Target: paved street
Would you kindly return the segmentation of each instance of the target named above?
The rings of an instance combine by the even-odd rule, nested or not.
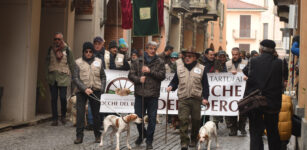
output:
[[[85,136],[82,144],[78,145],[73,144],[73,140],[75,139],[75,129],[69,122],[66,126],[60,125],[56,127],[50,126],[51,121],[38,125],[12,130],[5,132],[0,133],[0,149],[3,150],[80,150],[90,150],[99,149],[110,150],[115,149],[115,145],[110,145],[109,136],[105,139],[105,147],[99,147],[99,144],[93,143],[94,139],[93,131],[85,131]],[[225,124],[220,124],[220,129],[218,130],[219,142],[220,147],[216,148],[215,144],[213,141],[211,149],[216,150],[249,150],[249,136],[243,137],[238,136],[234,137],[229,137]],[[165,122],[157,125],[155,134],[154,149],[161,150],[180,150],[179,130],[168,129],[168,140],[166,145],[164,141],[165,126]],[[140,147],[136,147],[134,143],[137,137],[136,127],[133,124],[131,135],[131,141],[130,141],[132,148],[138,150],[145,149],[145,144],[143,143]],[[121,150],[127,150],[125,144],[126,134],[122,132],[121,139]],[[267,150],[267,143],[265,139],[266,149]],[[114,138],[114,143],[116,141]]]

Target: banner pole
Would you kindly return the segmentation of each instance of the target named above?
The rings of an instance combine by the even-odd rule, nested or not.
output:
[[[166,121],[165,134],[165,144],[167,144],[167,136],[168,122],[168,111],[169,97],[169,93],[171,92],[168,92],[167,95],[166,108]]]
[[[142,98],[142,139],[144,139],[144,90],[145,92],[144,87],[144,81],[142,84],[143,93]],[[145,37],[143,37],[143,57],[142,66],[141,70],[144,66],[145,56],[144,57],[145,49],[145,45],[144,47],[145,41]],[[141,74],[144,75],[144,73]]]

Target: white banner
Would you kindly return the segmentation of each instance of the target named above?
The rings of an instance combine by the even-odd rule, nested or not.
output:
[[[245,82],[243,79],[243,74],[241,73],[234,75],[230,73],[208,73],[208,79],[210,87],[209,92],[210,92],[209,101],[210,107],[202,107],[202,114],[210,115],[225,116],[235,116],[238,114],[237,109],[237,101],[242,98],[245,88]],[[100,112],[119,113],[134,113],[134,87],[132,82],[128,80],[128,71],[105,70],[107,77],[107,82],[106,93],[101,96],[101,103]],[[174,74],[167,74],[166,79],[162,81],[161,86],[161,90],[159,99],[158,114],[165,114],[166,112],[165,108],[166,104],[167,94],[166,89],[172,79]],[[178,114],[178,102],[177,91],[173,91],[175,92],[170,92],[169,99],[168,114]]]

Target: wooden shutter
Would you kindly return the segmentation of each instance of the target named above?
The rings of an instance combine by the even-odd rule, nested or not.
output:
[[[239,44],[239,49],[242,50],[247,51],[245,52],[250,52],[250,44]]]
[[[240,15],[240,37],[250,37],[251,23],[251,16],[249,15]]]
[[[268,39],[268,23],[264,23],[263,26],[263,39]]]

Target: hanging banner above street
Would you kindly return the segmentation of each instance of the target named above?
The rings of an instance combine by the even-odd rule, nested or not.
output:
[[[158,5],[157,0],[133,0],[133,36],[143,36],[158,35],[159,33],[158,13]]]

